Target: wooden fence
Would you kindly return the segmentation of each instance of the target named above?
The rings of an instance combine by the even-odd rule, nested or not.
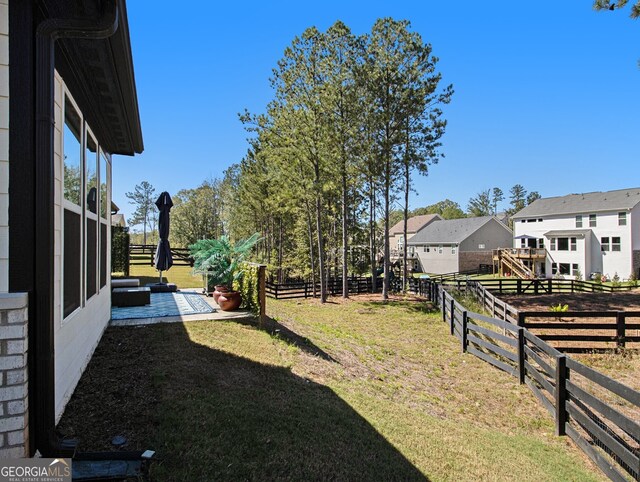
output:
[[[267,296],[277,299],[284,299],[307,298],[314,296],[314,283],[310,281],[290,281],[283,283],[277,283],[270,281],[266,281],[266,292]],[[372,281],[371,277],[348,277],[349,294],[372,293]],[[342,278],[331,278],[327,280],[327,290],[329,294],[333,295],[342,294],[343,284]],[[320,285],[317,281],[315,284],[315,295],[319,297],[320,289]],[[378,287],[378,291],[381,291],[382,280],[379,280]]]
[[[153,266],[155,253],[157,246],[155,245],[132,245],[129,246],[129,265],[148,265]],[[193,267],[193,259],[188,248],[177,248],[171,247],[171,250],[174,266],[188,266]]]
[[[443,320],[449,325],[450,333],[460,340],[461,350],[477,357],[518,379],[520,384],[526,384],[536,397],[555,419],[555,434],[569,436],[611,480],[640,480],[640,425],[638,421],[640,406],[640,393],[565,355],[532,333],[526,328],[513,323],[470,311],[456,301],[443,284],[425,280],[424,291],[441,310]]]
[[[587,281],[553,279],[489,279],[481,281],[482,285],[488,290],[493,293],[506,294],[532,294],[536,295],[541,294],[588,292],[617,292],[628,291],[635,288],[629,285],[614,286]]]
[[[565,353],[578,353],[588,351],[600,351],[614,348],[640,348],[640,311],[608,311],[536,312],[519,311],[518,316],[518,325],[531,330],[541,331],[536,335],[544,341],[580,343],[589,342],[589,346],[556,346],[557,349]],[[589,319],[594,321],[588,322],[574,322],[575,318]],[[638,318],[637,322],[627,322],[632,318]],[[530,321],[535,319],[544,321]],[[597,347],[594,342],[599,344]]]

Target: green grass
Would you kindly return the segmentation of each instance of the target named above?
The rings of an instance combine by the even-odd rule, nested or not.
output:
[[[169,270],[163,272],[163,282],[175,283],[178,288],[192,288],[204,286],[201,275],[193,276],[191,273],[192,268],[188,266],[172,266]],[[148,283],[155,283],[159,281],[159,273],[152,265],[147,264],[143,265],[130,265],[129,278],[139,278],[142,286]],[[124,273],[114,273],[111,275],[115,278],[124,276]],[[145,260],[150,259],[147,255]]]
[[[64,435],[80,437],[83,450],[103,450],[112,436],[123,432],[130,440],[129,448],[156,449],[161,461],[152,467],[153,480],[566,480],[605,480],[567,439],[553,436],[553,421],[528,390],[511,377],[468,354],[461,354],[458,340],[450,336],[438,312],[431,312],[424,303],[333,302],[268,300],[269,330],[245,321],[213,321],[108,329],[59,426]]]

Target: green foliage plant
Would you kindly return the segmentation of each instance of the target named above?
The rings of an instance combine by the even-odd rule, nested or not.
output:
[[[575,271],[574,272],[574,276],[576,281],[581,281],[583,280],[583,276],[581,271],[579,269]]]
[[[260,239],[259,233],[255,233],[248,238],[233,243],[225,234],[218,239],[208,239],[200,240],[190,246],[191,255],[194,259],[193,273],[207,275],[208,279],[207,287],[211,287],[220,284],[231,286],[244,275],[244,271],[240,269],[251,250]]]
[[[550,310],[552,312],[568,312],[569,310],[569,306],[570,305],[566,304],[563,305],[559,303],[558,305],[551,305]]]
[[[638,285],[638,280],[637,276],[634,271],[633,273],[631,273],[628,279],[629,285],[635,287],[639,286]]]
[[[258,314],[260,309],[259,298],[259,265],[245,262],[240,265],[239,270],[241,274],[238,278],[233,281],[233,289],[241,293],[242,299],[242,307],[251,311],[256,314]]]

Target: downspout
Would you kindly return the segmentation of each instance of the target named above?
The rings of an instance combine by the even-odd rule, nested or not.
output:
[[[30,383],[34,383],[30,405],[30,423],[34,423],[35,446],[44,457],[72,455],[76,444],[62,444],[55,432],[54,280],[54,123],[54,89],[55,43],[57,39],[70,38],[104,39],[114,34],[118,26],[118,0],[104,0],[99,19],[46,19],[38,25],[36,33],[36,52],[35,161],[35,225],[35,317],[29,317],[35,320],[35,338],[29,348],[35,350],[35,370],[30,369]]]

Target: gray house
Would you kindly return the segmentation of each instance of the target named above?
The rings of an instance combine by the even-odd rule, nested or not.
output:
[[[510,229],[493,216],[480,217],[438,221],[430,224],[408,240],[409,249],[417,256],[423,271],[427,273],[440,274],[477,269],[480,264],[492,264],[492,250],[501,247],[512,246],[512,233]]]

